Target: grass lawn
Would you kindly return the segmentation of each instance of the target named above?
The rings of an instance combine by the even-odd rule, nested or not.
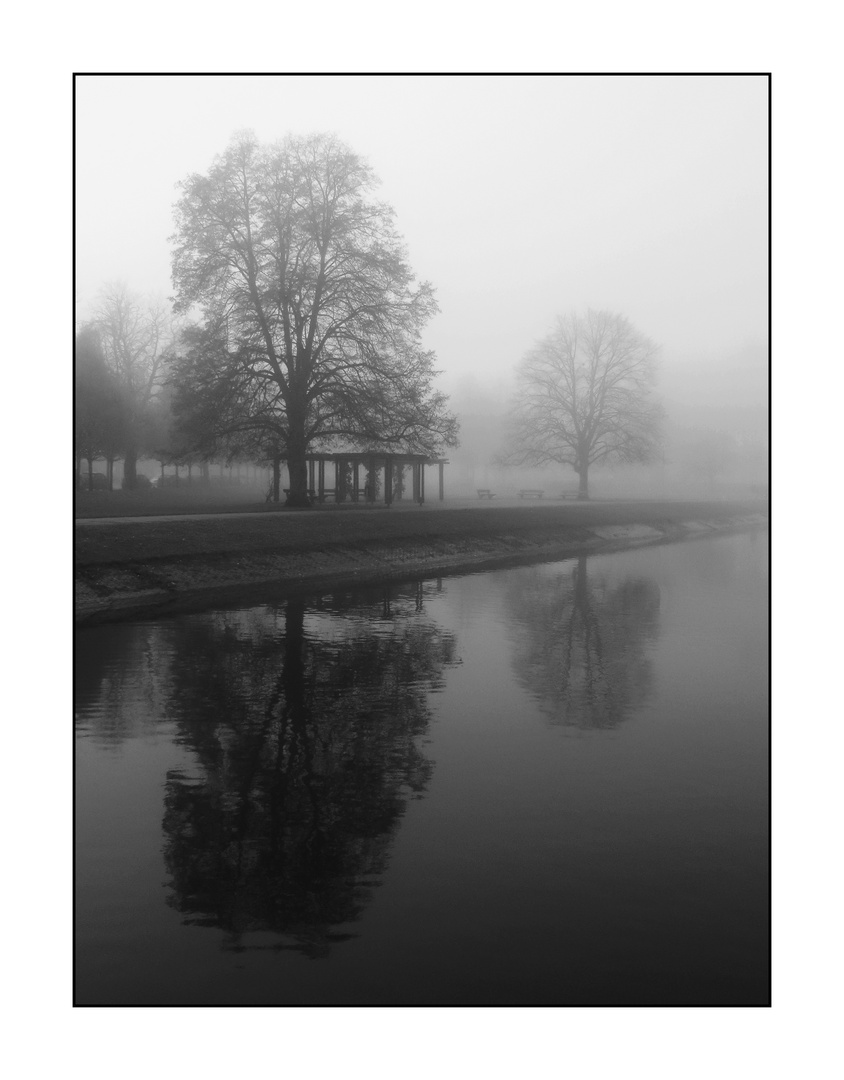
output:
[[[265,502],[265,492],[254,486],[185,484],[177,486],[135,491],[95,491],[77,490],[75,494],[75,517],[79,519],[169,514],[174,515],[197,513],[256,512],[273,509],[275,505]]]

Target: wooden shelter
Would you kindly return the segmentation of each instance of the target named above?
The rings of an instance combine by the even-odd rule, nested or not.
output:
[[[425,502],[425,469],[429,466],[438,466],[438,493],[440,502],[444,499],[444,467],[449,461],[416,454],[365,451],[361,452],[314,453],[306,454],[309,496],[320,504],[331,498],[337,502],[370,502],[383,501],[387,506],[398,500],[409,499],[421,505]],[[405,480],[407,469],[411,475]]]

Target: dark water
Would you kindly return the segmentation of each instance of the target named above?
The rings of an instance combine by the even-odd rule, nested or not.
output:
[[[344,592],[85,630],[77,637],[77,999],[78,1003],[647,1004],[765,1004],[768,998],[767,534],[712,538],[624,553],[373,590]]]

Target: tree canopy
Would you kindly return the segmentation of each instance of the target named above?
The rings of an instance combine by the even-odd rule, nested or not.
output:
[[[650,459],[658,445],[662,411],[653,396],[657,347],[620,315],[590,309],[583,316],[574,313],[558,318],[555,329],[526,354],[518,370],[518,386],[511,416],[507,447],[501,460],[516,465],[570,464],[579,477],[579,496],[587,499],[589,466],[604,462],[643,462]]]
[[[204,325],[175,369],[179,407],[187,426],[218,432],[263,432],[264,441],[280,442],[291,475],[289,502],[302,506],[308,502],[305,454],[342,437],[362,446],[390,446],[429,454],[456,442],[456,422],[434,384],[434,356],[421,345],[421,329],[437,309],[430,284],[416,284],[389,207],[371,197],[376,182],[370,167],[333,136],[317,135],[261,147],[251,133],[240,133],[205,175],[192,175],[181,185],[183,194],[177,203],[173,278],[177,311],[200,308]]]

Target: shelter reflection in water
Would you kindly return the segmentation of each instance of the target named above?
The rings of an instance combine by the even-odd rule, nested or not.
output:
[[[659,637],[660,589],[653,579],[639,575],[614,580],[600,570],[588,566],[588,557],[581,557],[571,563],[531,567],[511,573],[507,579],[508,606],[513,620],[513,668],[519,682],[534,695],[542,711],[556,724],[583,729],[606,729],[615,727],[648,701],[653,687],[653,671],[649,648]]]
[[[163,823],[165,867],[170,878],[168,902],[190,923],[222,928],[229,948],[265,947],[300,950],[312,956],[326,955],[332,943],[350,936],[349,924],[357,919],[384,871],[391,841],[408,799],[422,797],[433,767],[422,751],[430,719],[429,693],[441,684],[444,667],[455,659],[455,640],[425,615],[423,585],[402,590],[338,594],[313,602],[294,597],[279,605],[239,611],[217,611],[157,625],[150,647],[165,657],[178,657],[157,687],[167,686],[163,712],[175,722],[175,737],[196,764],[167,771]],[[106,682],[100,691],[113,697]]]
[[[303,599],[288,600],[279,626],[279,612],[249,613],[245,624],[219,613],[193,628],[191,658],[174,687],[181,739],[195,752],[199,767],[192,777],[173,771],[167,777],[164,823],[166,865],[172,876],[171,904],[193,921],[228,930],[232,947],[244,947],[250,932],[271,931],[287,939],[273,944],[319,955],[349,932],[335,930],[356,920],[385,868],[390,841],[408,798],[422,795],[433,767],[421,749],[430,718],[427,696],[454,655],[454,639],[420,616],[421,590],[410,596],[384,596],[379,605],[362,606],[360,596],[342,594],[308,610]],[[194,703],[199,697],[214,703],[205,715],[196,713]]]

